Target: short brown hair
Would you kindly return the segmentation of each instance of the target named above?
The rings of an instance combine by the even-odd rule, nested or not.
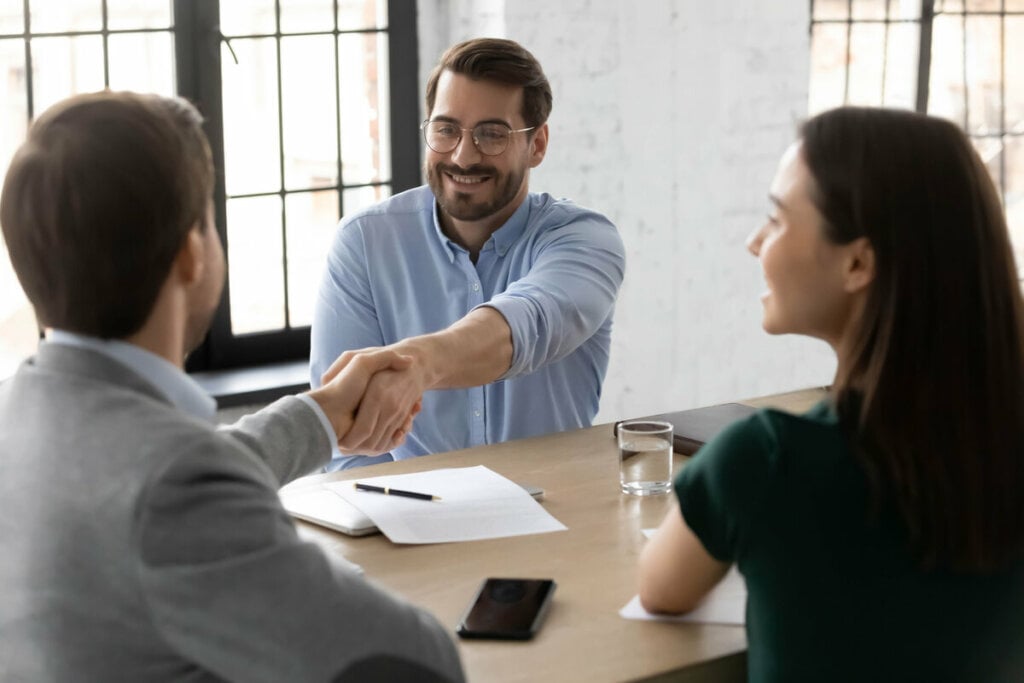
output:
[[[855,436],[859,457],[873,489],[875,503],[897,510],[905,523],[910,545],[922,566],[977,571],[990,570],[1020,559],[1024,544],[1024,310],[1011,243],[998,195],[986,168],[964,133],[949,121],[907,111],[846,107],[823,113],[807,122],[802,129],[802,153],[815,183],[814,201],[825,220],[824,235],[835,244],[866,237],[874,250],[875,271],[860,325],[839,367],[846,368],[833,387],[841,421]]]
[[[140,329],[150,313],[174,259],[190,229],[198,223],[206,230],[204,218],[213,190],[213,167],[199,112],[184,100],[153,95],[103,92],[72,97],[50,108],[38,118],[11,162],[0,198],[0,222],[14,269],[41,325],[103,338],[125,338]]]
[[[426,87],[426,110],[428,117],[433,110],[436,96],[437,82],[445,70],[477,80],[485,80],[523,88],[523,103],[522,116],[527,126],[536,127],[546,123],[552,107],[553,99],[550,85],[539,63],[530,52],[514,41],[494,38],[480,38],[459,43],[449,48],[443,55],[431,73]]]

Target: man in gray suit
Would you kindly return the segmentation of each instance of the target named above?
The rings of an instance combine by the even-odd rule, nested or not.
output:
[[[0,200],[0,221],[15,270],[48,335],[37,352],[0,390],[0,681],[248,681],[463,680],[453,642],[433,616],[402,602],[298,537],[275,492],[284,482],[326,464],[333,444],[348,431],[359,398],[374,371],[404,368],[405,359],[389,352],[357,358],[320,390],[282,400],[224,430],[212,426],[214,403],[182,371],[185,354],[205,335],[225,279],[222,249],[212,219],[213,168],[197,111],[181,100],[124,93],[97,93],[61,102],[39,118],[10,165]],[[412,419],[408,415],[403,426],[372,438],[398,444]]]

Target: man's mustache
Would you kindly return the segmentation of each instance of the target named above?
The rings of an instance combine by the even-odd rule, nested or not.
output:
[[[486,166],[478,164],[465,168],[460,167],[456,165],[444,164],[438,164],[436,168],[440,171],[450,174],[467,176],[474,175],[497,175],[497,171],[494,167]]]

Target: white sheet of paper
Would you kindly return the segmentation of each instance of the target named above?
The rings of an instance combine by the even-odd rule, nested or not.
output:
[[[436,543],[478,540],[566,530],[565,526],[552,516],[519,485],[481,465],[476,467],[442,469],[415,473],[358,479],[360,483],[396,488],[439,496],[442,500],[428,501],[356,490],[352,481],[324,484],[364,512],[393,543]]]
[[[709,593],[698,607],[685,615],[673,616],[651,614],[641,606],[639,596],[636,596],[620,610],[620,616],[629,619],[677,622],[741,625],[745,624],[745,613],[747,594],[745,582],[734,565],[719,584]]]

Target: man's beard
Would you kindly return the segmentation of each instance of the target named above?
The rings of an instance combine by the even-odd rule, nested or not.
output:
[[[427,168],[427,176],[428,182],[442,211],[454,219],[464,221],[476,221],[494,215],[509,205],[515,198],[524,180],[525,171],[514,172],[504,176],[492,167],[477,165],[464,169],[457,166],[444,164],[436,164]],[[494,193],[490,201],[475,201],[469,193],[451,192],[451,196],[445,194],[444,173],[465,176],[483,175],[490,176],[488,182],[494,182]]]

